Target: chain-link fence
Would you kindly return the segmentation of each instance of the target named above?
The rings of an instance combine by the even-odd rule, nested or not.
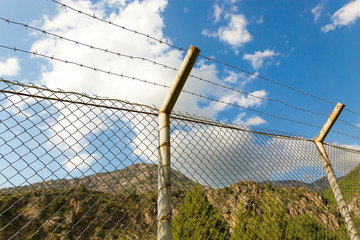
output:
[[[89,96],[82,94],[54,90],[0,80],[0,151],[1,155],[0,174],[0,239],[155,239],[157,230],[158,126],[157,109],[122,101]],[[313,140],[305,137],[262,129],[224,124],[188,115],[172,114],[171,119],[171,151],[172,231],[174,239],[349,239],[348,235],[327,180]],[[360,216],[360,192],[358,188],[360,177],[360,151],[335,145],[325,144],[346,200],[358,228]]]

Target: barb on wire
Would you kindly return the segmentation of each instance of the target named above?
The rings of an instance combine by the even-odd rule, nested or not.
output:
[[[3,48],[20,52],[31,54],[49,59],[68,64],[70,64],[85,68],[96,71],[120,77],[125,78],[132,80],[141,82],[152,85],[167,88],[171,88],[165,84],[161,84],[142,79],[133,76],[129,76],[122,74],[110,71],[111,70],[108,71],[94,67],[72,61],[67,60],[58,58],[54,56],[50,56],[43,54],[39,53],[36,51],[29,51],[22,49],[14,47],[4,46],[6,45],[0,45],[1,48]]]
[[[51,36],[53,36],[62,40],[68,41],[81,46],[87,47],[93,50],[96,50],[115,55],[121,57],[125,57],[132,60],[139,60],[148,62],[174,71],[178,71],[180,69],[173,67],[169,66],[165,64],[157,62],[153,60],[147,58],[129,55],[103,48],[91,45],[81,42],[56,34],[49,32],[48,31],[31,26],[31,25],[14,21],[0,17],[0,20],[2,20],[12,24],[23,26],[27,29],[31,29],[42,33]],[[204,78],[191,74],[190,77],[205,82],[209,84],[229,90],[238,92],[264,101],[275,102],[283,105],[290,108],[312,114],[327,116],[325,113],[312,111],[307,109],[295,106],[292,105],[280,100],[263,97],[258,96],[254,94],[238,89],[227,86],[223,84],[220,84]]]
[[[53,60],[82,67],[96,71],[113,75],[120,77],[138,81],[156,86],[164,87],[166,88],[170,88],[169,86],[148,81],[149,80],[140,79],[135,77],[131,77],[126,75],[117,73],[96,68],[80,63],[70,61],[62,59],[57,58],[54,56],[50,56],[33,51],[33,52],[21,49],[15,47],[11,47],[0,45],[1,48],[32,54]],[[274,118],[304,125],[316,128],[322,128],[316,125],[305,122],[292,119],[272,114],[254,109],[245,107],[234,103],[227,102],[204,96],[200,94],[191,92],[187,90],[183,90],[185,93],[212,101],[232,106],[242,108],[242,109],[254,112]],[[351,137],[351,135],[342,134],[346,136]],[[340,134],[342,133],[337,132]],[[358,137],[353,137],[356,138]]]
[[[340,119],[338,119],[339,122],[343,122],[345,124],[349,126],[360,130],[360,127],[359,127],[348,122],[344,120]]]
[[[125,54],[107,49],[95,46],[78,41],[62,36],[58,34],[52,33],[48,31],[41,29],[35,27],[28,24],[23,23],[14,21],[0,17],[0,20],[7,21],[5,22],[9,23],[26,27],[27,29],[31,29],[42,33],[46,35],[52,36],[66,41],[71,42],[77,45],[83,46],[91,49],[115,55],[120,57],[124,57],[133,60],[137,60],[146,61],[153,64],[158,65],[162,67],[176,71],[178,71],[178,69],[152,60],[147,58],[136,56]]]
[[[39,53],[35,51],[32,52],[14,47],[10,47],[2,45],[0,45],[0,47],[5,48],[11,50],[18,51],[39,56],[53,60],[78,66],[87,68],[93,70],[109,74],[138,81],[151,84],[157,86],[159,86],[169,88],[169,86],[152,82],[145,80],[125,75],[99,69],[92,67],[79,63],[65,60],[57,58],[53,56],[50,57],[50,56]],[[317,128],[321,128],[322,127],[318,126],[308,123],[279,116],[253,109],[241,106],[237,104],[225,102],[226,101],[219,100],[201,95],[201,94],[194,93],[186,90],[182,91],[185,92],[191,95],[206,99],[212,101],[237,107],[239,107],[246,110],[251,111],[258,113],[275,118],[283,120],[301,124]]]
[[[169,43],[165,40],[159,39],[148,34],[135,30],[129,28],[122,25],[117,24],[110,21],[107,21],[98,17],[94,14],[90,14],[60,2],[56,0],[50,0],[53,2],[67,9],[69,9],[78,13],[99,21],[109,24],[127,31],[131,32],[135,34],[140,35],[155,41],[159,43],[164,44],[170,47],[183,51],[185,51],[185,49],[181,47]],[[228,63],[218,60],[214,58],[205,56],[200,54],[199,56],[207,60],[212,61],[217,63],[237,70],[258,78],[286,88],[307,96],[330,104],[335,105],[336,103],[334,102],[309,93],[304,91],[285,84],[260,75],[240,68]],[[358,113],[349,109],[344,109],[353,114],[360,116],[360,113]]]
[[[190,77],[195,78],[201,81],[203,81],[216,86],[233,91],[235,91],[246,95],[255,98],[265,101],[274,102],[278,103],[290,108],[294,108],[293,109],[305,112],[318,115],[327,116],[327,114],[321,112],[317,112],[303,108],[292,105],[285,102],[281,100],[258,96],[252,93],[247,92],[242,90],[230,87],[222,84],[216,83],[215,82],[192,75],[190,75]]]
[[[114,102],[118,102],[124,105],[129,104],[135,106],[139,106],[139,107],[148,109],[153,111],[153,112],[133,110],[125,108],[114,107],[105,105],[80,102],[77,101],[57,99],[47,99],[49,100],[64,101],[68,101],[69,103],[73,103],[87,105],[96,107],[100,107],[112,109],[116,110],[134,112],[139,113],[143,113],[151,115],[157,115],[158,109],[154,107],[143,104],[136,103],[132,103],[123,100],[103,97],[95,96],[91,96],[87,94],[70,91],[66,91],[61,89],[57,90],[50,89],[44,86],[41,87],[33,84],[32,83],[26,84],[15,81],[11,81],[0,77],[0,81],[9,84],[23,87],[28,88],[36,89],[40,91],[49,91],[53,93],[69,94],[78,96],[85,97],[91,100],[105,100]],[[13,91],[1,90],[1,92],[12,94],[22,95],[26,95],[25,93],[17,92]],[[49,97],[37,95],[27,94],[30,97],[35,97],[45,99]]]
[[[110,25],[115,26],[127,31],[143,36],[147,38],[176,49],[183,51],[185,51],[185,49],[169,43],[165,40],[156,38],[150,35],[151,34],[146,34],[126,27],[122,25],[117,24],[113,22],[102,19],[98,17],[94,14],[90,14],[78,9],[76,9],[70,6],[55,0],[49,0],[59,5],[64,8],[69,9],[73,11],[91,18],[101,22],[106,23]]]
[[[124,54],[106,49],[90,45],[77,41],[55,34],[49,32],[26,24],[13,21],[0,17],[0,19],[13,24],[25,26],[27,28],[42,32],[42,33],[60,38],[60,39],[72,42],[76,44],[91,48],[92,49],[99,50],[119,56],[126,57],[130,59],[134,59],[146,61],[156,64],[171,70],[178,71],[178,68],[168,66],[164,64],[142,57],[133,56]],[[255,95],[238,89],[233,88],[217,83],[211,81],[194,75],[190,75],[191,77],[210,84],[230,90],[235,91],[256,98],[266,101],[270,101],[279,103],[291,108],[314,114],[322,115],[326,116],[326,114],[320,112],[316,112],[291,105],[284,102],[280,100],[261,97]],[[93,70],[97,71],[97,68],[93,68]],[[52,55],[51,59],[55,59]],[[83,67],[83,63],[79,65]]]
[[[218,100],[214,98],[209,97],[196,93],[191,92],[187,90],[183,90],[183,92],[201,98],[211,101],[227,105],[240,108],[246,110],[250,111],[264,115],[274,118],[301,124],[304,125],[316,128],[320,128],[321,130],[321,127],[316,125],[305,122],[300,121],[284,117],[275,115],[269,113],[254,109],[242,106],[238,104],[224,101],[222,100]]]
[[[276,115],[266,112],[261,111],[259,110],[246,107],[242,106],[238,104],[224,101],[223,100],[219,100],[209,97],[196,93],[195,93],[185,90],[182,91],[186,93],[200,98],[202,98],[211,101],[231,106],[241,108],[245,110],[250,111],[267,116],[278,119],[287,121],[304,125],[309,126],[315,128],[321,129],[322,127],[320,126],[305,122],[288,118],[286,117]],[[332,132],[349,137],[360,140],[360,137],[358,137],[337,131],[332,130]]]
[[[245,126],[241,126],[219,122],[204,118],[195,116],[191,116],[187,113],[186,115],[182,114],[175,113],[170,116],[171,119],[175,119],[194,123],[198,123],[210,126],[214,126],[224,128],[235,130],[261,135],[272,137],[282,138],[305,141],[314,142],[314,139],[298,136],[293,136],[293,134],[280,132],[282,133],[271,133],[270,130],[266,129],[267,130],[261,129],[254,129],[246,128]]]

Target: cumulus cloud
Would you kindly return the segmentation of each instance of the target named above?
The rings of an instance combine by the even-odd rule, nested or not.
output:
[[[262,67],[263,67],[264,61],[267,59],[272,59],[276,56],[281,55],[277,52],[276,52],[273,50],[266,49],[265,51],[257,51],[253,54],[244,54],[243,59],[251,61],[252,67],[256,70],[257,70]]]
[[[360,18],[360,0],[354,0],[345,5],[341,8],[335,12],[331,18],[332,23],[325,25],[321,30],[326,33],[330,31],[334,30],[338,27],[346,26],[355,23],[358,18]]]
[[[0,61],[0,76],[14,76],[18,75],[21,69],[19,64],[19,60],[15,57],[10,57],[12,58],[9,58],[4,61]]]
[[[149,39],[82,16],[65,8],[59,8],[57,14],[53,16],[44,16],[43,20],[37,22],[40,28],[90,45],[97,46],[125,54],[147,58],[174,67],[180,67],[185,53]],[[40,82],[50,88],[57,88],[120,99],[160,107],[167,93],[168,89],[128,79],[105,74],[58,62],[49,61],[42,73]],[[143,61],[138,61],[93,50],[51,37],[39,34],[39,39],[33,45],[31,50],[90,66],[170,86],[177,72]],[[167,0],[151,0],[126,2],[118,2],[100,1],[93,5],[90,1],[70,1],[66,3],[85,12],[92,13],[105,20],[115,22],[136,30],[147,33],[157,38],[172,42],[163,33],[164,24],[162,14],[167,4]],[[81,152],[81,149],[86,149],[89,143],[85,137],[97,129],[83,126],[95,124],[101,129],[104,124],[101,118],[102,114],[95,110],[92,118],[83,115],[82,111],[74,109],[70,112],[60,106],[61,110],[51,136],[59,143],[59,148],[67,152],[67,158],[63,163],[68,170],[85,168],[94,163],[96,156],[87,152]],[[256,107],[261,105],[261,101],[224,89],[219,89],[202,81],[190,78],[184,88],[196,93],[248,107]],[[195,113],[199,115],[214,118],[220,112],[229,108],[226,104],[208,101],[182,92],[175,107],[175,111]],[[234,83],[245,84],[252,78],[227,71],[221,73],[215,64],[200,59],[191,73],[218,83]],[[122,120],[134,126],[134,153],[141,154],[145,152],[151,155],[146,148],[142,148],[136,141],[147,141],[147,137],[143,136],[149,129],[139,129],[135,127],[139,119],[134,118]],[[255,94],[266,95],[266,91],[262,90]],[[60,130],[69,125],[69,131]],[[82,159],[86,164],[78,163]],[[150,156],[143,159],[150,160]],[[236,16],[228,18],[234,18],[236,23]],[[234,26],[235,32],[238,27]]]
[[[214,14],[213,12],[214,23],[216,23],[220,21],[221,17],[224,12],[224,9],[218,5],[216,5],[218,4],[214,5]]]
[[[210,37],[218,38],[219,40],[231,45],[234,50],[238,53],[239,51],[238,49],[244,45],[252,40],[252,36],[250,34],[247,29],[247,25],[248,23],[245,16],[242,14],[227,14],[225,18],[228,20],[228,25],[219,27],[217,31],[211,32],[205,29],[202,32],[203,35]]]
[[[324,9],[324,2],[325,4],[324,0],[323,0],[311,10],[311,12],[314,16],[314,22],[316,23],[321,16],[322,13]]]
[[[237,115],[236,119],[231,123],[236,124],[237,124],[249,126],[257,126],[266,123],[266,120],[258,116],[254,116],[246,119],[245,121],[244,118],[246,115],[246,113],[241,113]]]
[[[227,24],[219,27],[216,31],[211,31],[205,28],[202,32],[202,35],[216,38],[230,45],[234,50],[237,54],[239,52],[239,48],[243,46],[252,40],[252,35],[248,32],[247,27],[248,22],[246,18],[243,14],[238,13],[238,8],[234,5],[230,6],[229,10],[226,10],[224,6],[220,6],[217,4],[215,4],[214,7],[213,19],[214,23],[218,23],[223,17]],[[231,5],[235,3],[230,2]]]
[[[253,75],[246,75],[245,73],[241,72],[236,72],[225,69],[225,71],[224,71],[226,75],[224,76],[223,80],[227,83],[233,84],[238,86],[240,89],[244,87],[244,86],[252,81],[258,73],[256,73]]]

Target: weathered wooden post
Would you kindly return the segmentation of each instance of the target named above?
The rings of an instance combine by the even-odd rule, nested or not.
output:
[[[158,172],[158,194],[157,217],[158,224],[157,235],[157,240],[172,240],[171,208],[171,182],[170,175],[171,171],[170,152],[170,115],[176,102],[200,52],[200,50],[194,46],[190,46],[176,77],[159,111],[159,149]]]
[[[325,138],[331,129],[341,112],[345,106],[340,103],[338,103],[327,121],[323,127],[315,141],[319,155],[327,176],[329,182],[333,192],[338,205],[339,210],[345,222],[346,227],[351,240],[360,240],[358,232],[352,219],[349,210],[338,183],[338,181],[334,172],[330,161],[324,147],[323,142]]]

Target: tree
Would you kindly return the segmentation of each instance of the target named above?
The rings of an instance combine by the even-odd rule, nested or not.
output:
[[[188,192],[186,195],[185,201],[174,221],[173,226],[173,240],[182,239],[195,239],[193,240],[202,239],[230,239],[229,228],[227,222],[223,218],[213,207],[209,202],[204,191],[200,185],[196,185],[193,190]]]
[[[286,203],[284,205],[278,196],[273,197],[265,191],[263,198],[261,202],[254,199],[253,202],[246,207],[243,203],[240,203],[238,212],[236,224],[232,236],[231,240],[242,239],[272,239],[276,240],[285,239],[287,223],[289,223],[285,217]]]

